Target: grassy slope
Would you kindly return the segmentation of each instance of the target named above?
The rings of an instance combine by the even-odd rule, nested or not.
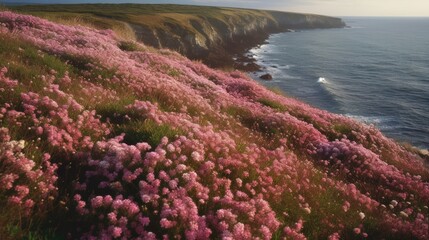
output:
[[[21,207],[9,203],[7,198],[16,194],[13,189],[0,189],[0,236],[15,238],[24,236],[32,239],[62,237],[68,232],[82,234],[76,226],[83,227],[82,231],[90,231],[85,227],[98,222],[94,234],[111,225],[99,219],[100,214],[106,217],[112,209],[91,209],[94,196],[123,195],[139,204],[139,210],[153,222],[145,228],[158,234],[183,235],[190,229],[188,218],[176,219],[180,224],[170,229],[160,227],[158,213],[165,207],[161,204],[144,203],[140,198],[138,182],[146,180],[146,174],[155,173],[156,178],[163,170],[180,180],[179,185],[197,206],[199,215],[208,215],[220,209],[231,210],[253,235],[262,237],[259,227],[277,219],[280,227],[271,229],[274,238],[299,236],[303,234],[311,239],[324,239],[336,231],[346,239],[360,239],[362,235],[353,232],[356,227],[376,238],[402,239],[422,236],[415,232],[428,226],[427,187],[422,187],[429,179],[429,171],[418,164],[420,159],[384,137],[377,130],[345,118],[314,109],[306,105],[270,92],[239,73],[224,73],[210,69],[168,51],[153,51],[139,44],[112,40],[106,45],[101,38],[105,36],[82,29],[71,29],[69,34],[65,34],[52,25],[43,31],[50,31],[47,38],[37,45],[24,38],[35,30],[0,33],[0,66],[8,69],[6,76],[19,82],[15,88],[1,85],[0,108],[4,108],[0,128],[7,129],[11,140],[26,140],[25,149],[14,150],[35,161],[35,169],[47,170],[42,159],[45,152],[50,154],[52,163],[58,164],[56,188],[43,198],[35,187],[26,198],[35,200],[37,207],[26,218]],[[127,169],[135,171],[141,166],[144,172],[130,183],[122,180],[125,170],[118,172],[106,191],[98,188],[99,178],[86,178],[85,172],[92,172],[94,165],[88,165],[94,159],[113,160],[114,164],[109,168],[113,172],[122,155]],[[148,142],[158,152],[165,149],[172,162],[164,161],[157,162],[155,167],[135,165],[122,152],[139,142]],[[13,113],[27,111],[23,95],[30,92],[48,97],[59,104],[54,112],[49,112],[50,105],[43,100],[37,105],[36,122],[29,113],[14,120]],[[39,125],[46,130],[50,125],[63,129],[73,137],[71,147],[65,137],[61,145],[55,145],[49,138],[49,133],[35,134]],[[178,156],[185,156],[190,160],[183,162],[187,172],[197,172],[197,186],[190,188],[180,174],[175,175],[175,168],[181,160]],[[268,203],[269,208],[258,209],[254,219],[249,215],[254,209],[247,211],[249,200],[241,193],[251,196],[253,190]],[[103,142],[124,132],[126,146],[99,147],[84,143],[83,136],[89,136],[92,143]],[[77,53],[59,45],[51,46],[42,42],[54,39],[73,38],[69,44],[87,50]],[[91,212],[79,216],[73,196],[77,193],[81,194]],[[84,109],[65,108],[70,122],[62,122],[63,105],[68,105],[67,96],[79,103]],[[1,151],[0,176],[16,170],[5,163],[8,157]],[[33,182],[21,175],[15,184],[34,186],[47,180],[42,177]],[[130,107],[136,101],[148,101],[158,109],[154,113],[138,106]],[[210,191],[205,204],[200,202],[201,198],[195,191],[200,184]],[[179,144],[182,152],[171,152],[162,139],[165,135],[171,144]],[[220,202],[213,199],[217,196],[224,197],[223,187],[230,188],[234,201],[227,198]],[[393,200],[399,201],[398,207],[389,210],[375,204],[371,200],[387,205]],[[395,218],[406,209],[413,209],[409,219]],[[91,120],[90,127],[72,124],[82,118]],[[5,133],[0,131],[0,149],[7,148]],[[214,231],[216,223],[206,223],[213,230],[211,237],[219,237],[222,231]],[[397,170],[375,165],[379,160],[401,170]],[[73,184],[79,182],[88,184],[87,190],[77,189]],[[196,150],[203,155],[204,161],[197,161],[193,154]],[[423,225],[416,224],[417,213],[423,214]],[[232,232],[236,222],[228,220],[228,228]],[[174,195],[162,198],[168,206]],[[343,211],[346,200],[351,205],[349,211]],[[132,222],[135,217],[119,211]],[[102,46],[109,50],[94,49],[88,46]],[[83,110],[96,111],[92,118]],[[362,210],[367,217],[361,220],[358,214]],[[89,48],[94,56],[83,55]],[[314,155],[312,146],[322,151]],[[334,139],[342,139],[347,146],[342,145]],[[399,234],[390,230],[396,224]],[[117,62],[118,66],[112,66],[110,57]],[[120,68],[127,65],[136,72]],[[142,152],[141,156],[146,160],[149,156]],[[178,136],[185,136],[191,140],[186,141]],[[162,186],[170,188],[167,180]],[[114,188],[120,183],[123,189]],[[125,227],[134,230],[130,223]],[[210,169],[209,162],[216,164]],[[313,146],[318,141],[324,144]],[[219,190],[212,187],[220,184]],[[176,188],[170,187],[173,194]],[[54,90],[58,85],[59,93]]]
[[[273,11],[233,8],[197,6],[169,4],[80,4],[66,5],[62,4],[60,5],[38,5],[16,6],[11,8],[18,11],[46,18],[50,20],[63,22],[72,21],[74,24],[76,19],[83,23],[91,25],[101,29],[112,28],[125,22],[139,25],[148,26],[151,28],[162,28],[169,23],[177,24],[199,35],[199,32],[190,24],[190,20],[211,18],[227,24],[237,19],[245,19],[251,17],[261,17],[269,19],[276,23],[276,18],[272,15],[282,13]],[[287,13],[290,20],[304,16],[313,17],[318,17],[318,15],[312,14]]]
[[[335,27],[342,27],[333,25],[333,18],[309,14],[289,13],[259,10],[181,5],[133,4],[80,4],[76,5],[51,5],[17,6],[12,9],[41,17],[64,24],[73,25],[79,24],[100,29],[112,29],[125,40],[139,40],[148,45],[158,48],[164,47],[177,51],[192,59],[198,59],[213,67],[228,68],[234,66],[241,68],[241,64],[235,64],[232,58],[236,54],[240,54],[248,48],[257,45],[267,38],[269,33],[280,31],[290,28]]]
[[[251,15],[270,17],[268,12],[264,11],[241,9],[235,9],[215,7],[194,6],[180,5],[134,4],[122,4],[118,5],[106,4],[80,4],[78,5],[63,5],[23,6],[13,7],[14,10],[46,18],[50,20],[57,21],[61,23],[70,22],[73,24],[77,22],[87,25],[93,26],[100,29],[118,29],[115,27],[124,23],[123,22],[159,28],[163,28],[165,23],[179,24],[185,28],[199,34],[191,25],[189,20],[201,18],[214,18],[224,22],[228,21],[227,18]]]

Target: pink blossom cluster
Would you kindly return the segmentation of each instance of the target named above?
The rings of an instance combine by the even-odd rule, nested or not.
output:
[[[59,203],[68,214],[69,231],[72,237],[90,239],[172,239],[176,238],[197,239],[220,238],[224,239],[321,238],[335,239],[350,238],[386,238],[397,234],[420,239],[428,239],[429,217],[429,171],[421,158],[380,133],[375,127],[362,124],[343,116],[316,109],[300,101],[271,92],[237,71],[228,73],[211,69],[200,63],[194,62],[168,50],[126,52],[118,47],[119,43],[111,31],[97,31],[82,27],[64,26],[34,17],[0,11],[0,33],[31,43],[45,54],[74,56],[89,61],[78,76],[67,72],[60,77],[55,70],[33,79],[43,86],[39,91],[22,81],[9,79],[6,67],[0,71],[0,192],[7,198],[5,204],[23,209],[31,217],[33,208],[43,209],[48,200]],[[169,137],[161,136],[159,141],[151,145],[142,139],[137,143],[127,142],[127,135],[148,123],[154,123],[146,133],[167,127],[178,134]],[[138,127],[123,134],[132,123]],[[109,71],[110,76],[100,76],[99,71]],[[114,112],[102,112],[114,105]]]
[[[34,92],[21,93],[21,103],[23,108],[23,112],[19,112],[23,119],[16,118],[15,121],[32,121],[32,128],[38,136],[46,138],[48,143],[53,147],[61,148],[67,151],[74,152],[78,149],[83,148],[91,148],[93,144],[91,137],[98,139],[110,133],[106,123],[101,123],[97,117],[95,111],[84,110],[82,105],[78,103],[69,95],[60,90],[58,85],[49,84],[45,89],[45,94],[56,96],[57,102],[48,96],[42,96]],[[68,114],[78,114],[73,120]],[[91,136],[87,135],[85,136],[82,132],[90,133]]]
[[[50,156],[47,152],[43,155],[41,161],[37,163],[29,156],[26,156],[25,149],[29,147],[27,143],[23,140],[18,141],[12,140],[7,128],[2,127],[0,130],[0,159],[1,163],[0,168],[2,171],[0,175],[0,194],[7,197],[6,202],[1,202],[5,206],[10,207],[18,211],[23,213],[23,215],[28,216],[33,212],[34,207],[36,212],[46,208],[51,204],[47,201],[55,196],[57,192],[56,182],[58,177],[55,173],[57,165],[50,162]]]

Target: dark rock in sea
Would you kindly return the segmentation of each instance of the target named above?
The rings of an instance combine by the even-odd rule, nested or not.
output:
[[[273,68],[278,68],[278,66],[274,65],[270,66]]]
[[[261,75],[260,78],[260,79],[267,80],[272,80],[272,75],[270,74],[263,74],[265,75]]]
[[[235,70],[236,69],[239,70],[246,72],[259,72],[261,71],[261,67],[257,64],[253,62],[247,63],[240,62],[236,62],[234,65]]]
[[[253,62],[252,62],[250,63],[249,63],[244,66],[244,70],[249,71],[247,72],[256,71],[260,71],[260,66],[257,64]]]

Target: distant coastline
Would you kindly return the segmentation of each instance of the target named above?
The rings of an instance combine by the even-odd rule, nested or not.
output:
[[[22,2],[11,2],[5,1],[7,2],[0,2],[0,5],[9,6],[15,6],[30,5],[43,5],[43,3],[38,3]]]
[[[120,4],[120,8],[112,4],[61,4],[57,5],[43,5],[13,6],[12,9],[24,13],[35,15],[59,22],[79,20],[79,23],[91,25],[100,29],[112,28],[116,25],[126,25],[131,28],[135,35],[135,39],[155,48],[168,48],[176,51],[194,60],[200,60],[211,67],[222,68],[233,68],[245,71],[254,71],[258,68],[251,59],[240,57],[248,50],[266,41],[270,34],[289,31],[293,29],[340,28],[345,26],[344,22],[339,18],[311,14],[231,8],[180,5],[144,4]]]

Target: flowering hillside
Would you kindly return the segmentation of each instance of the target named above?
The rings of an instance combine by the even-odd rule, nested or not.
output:
[[[429,169],[424,166],[423,159],[382,135],[376,128],[362,124],[348,118],[323,111],[265,89],[242,73],[217,71],[167,50],[156,51],[134,42],[120,42],[111,31],[98,31],[82,27],[64,26],[34,17],[7,12],[0,12],[0,236],[4,239],[28,238],[37,239],[219,239],[429,239]]]

